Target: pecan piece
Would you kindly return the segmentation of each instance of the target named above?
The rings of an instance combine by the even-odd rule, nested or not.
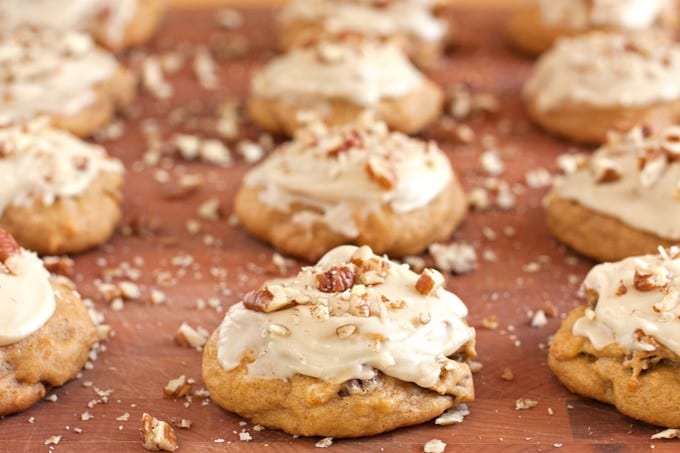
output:
[[[266,287],[255,290],[253,290],[245,294],[243,298],[243,303],[246,308],[255,311],[263,312],[267,312],[267,306],[273,299],[273,295]]]
[[[145,412],[142,417],[142,427],[140,430],[141,438],[144,449],[151,451],[175,451],[179,447],[177,441],[175,433],[172,427],[167,423],[157,419]]]
[[[366,170],[370,178],[374,181],[381,187],[386,190],[390,190],[394,188],[396,184],[396,176],[392,168],[382,159],[370,158],[366,166]]]
[[[423,271],[418,279],[415,284],[415,289],[422,295],[427,296],[431,294],[441,287],[444,283],[444,279],[441,273],[440,273],[435,270],[427,268]]]
[[[0,262],[4,263],[11,256],[18,252],[19,252],[20,248],[14,238],[7,232],[3,229],[0,229]]]
[[[327,271],[316,276],[317,284],[319,290],[326,293],[338,292],[342,292],[353,287],[354,286],[356,274],[354,266],[334,266]]]

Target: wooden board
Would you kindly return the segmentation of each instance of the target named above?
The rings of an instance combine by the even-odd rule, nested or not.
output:
[[[257,432],[239,418],[197,398],[187,408],[184,400],[164,399],[162,390],[168,380],[184,374],[197,380],[196,388],[202,388],[200,373],[201,353],[174,345],[173,335],[182,321],[211,330],[221,322],[223,311],[246,291],[276,274],[269,272],[272,250],[228,223],[234,192],[248,165],[239,157],[233,167],[224,168],[176,159],[149,168],[139,161],[146,148],[141,131],[143,123],[156,118],[165,137],[175,130],[194,132],[207,129],[204,119],[213,117],[216,104],[230,97],[245,98],[251,73],[272,55],[272,11],[254,10],[245,12],[246,25],[242,30],[226,31],[215,26],[210,11],[171,12],[150,49],[154,52],[218,42],[225,37],[247,35],[250,48],[246,57],[220,60],[220,89],[205,91],[197,85],[189,64],[170,79],[177,93],[169,102],[159,102],[144,94],[139,94],[139,117],[127,122],[124,137],[104,144],[127,163],[126,224],[142,218],[158,227],[146,238],[117,235],[107,246],[76,258],[76,279],[84,296],[93,298],[114,332],[91,370],[84,371],[82,378],[54,391],[57,402],[42,401],[26,412],[0,420],[0,451],[45,451],[44,441],[53,434],[62,436],[57,451],[141,451],[138,430],[143,411],[166,420],[175,417],[192,420],[192,428],[177,431],[181,451],[315,451],[315,439],[297,439],[273,430]],[[529,326],[530,312],[554,304],[561,316],[579,303],[576,295],[578,284],[592,264],[559,246],[547,232],[540,203],[545,190],[528,188],[523,180],[527,171],[542,168],[555,169],[555,157],[573,147],[540,132],[528,123],[518,96],[532,63],[510,52],[501,33],[504,14],[453,11],[450,19],[459,25],[459,46],[445,57],[430,76],[445,87],[459,81],[469,83],[475,91],[495,93],[503,104],[497,116],[472,118],[468,123],[478,135],[472,147],[455,145],[450,133],[434,129],[425,137],[437,139],[450,157],[468,190],[484,182],[479,163],[482,137],[495,137],[507,170],[501,177],[512,184],[517,193],[517,208],[507,211],[472,212],[453,239],[472,243],[480,256],[490,249],[499,259],[495,262],[480,261],[479,269],[464,276],[449,276],[447,285],[469,305],[471,323],[478,328],[478,352],[483,368],[475,376],[477,399],[469,405],[471,413],[462,424],[442,428],[429,423],[370,438],[335,441],[331,452],[377,451],[418,452],[429,439],[438,438],[449,444],[447,451],[540,451],[561,448],[583,451],[624,451],[677,448],[677,441],[651,441],[649,436],[661,429],[628,419],[607,406],[572,395],[559,384],[546,367],[546,347],[560,320],[553,317],[543,329]],[[169,303],[153,306],[147,302],[127,302],[123,311],[113,311],[99,298],[92,282],[123,262],[142,271],[138,281],[146,295],[151,287],[164,290]],[[201,173],[207,181],[196,193],[182,200],[168,200],[163,196],[164,186],[156,181],[160,168],[172,175],[183,172]],[[202,221],[202,233],[192,236],[185,231],[188,219],[198,219],[196,212],[200,202],[217,196],[226,215],[217,222]],[[193,119],[171,127],[169,120],[180,105],[190,110]],[[515,411],[515,399],[530,398],[539,401],[535,409]],[[495,314],[501,322],[497,331],[481,327],[481,319]],[[200,299],[216,298],[222,310],[195,308]],[[98,398],[95,388],[112,391],[106,404],[87,405]],[[505,367],[512,370],[516,379],[510,383],[499,378]],[[165,287],[157,282],[164,272],[173,277],[173,285]],[[243,128],[244,137],[258,137],[255,128],[246,123]],[[240,442],[237,433],[246,429],[252,436],[252,442]],[[204,234],[212,234],[217,241],[212,245],[204,245]],[[86,410],[94,417],[87,422],[80,419]],[[129,421],[115,420],[129,412]]]

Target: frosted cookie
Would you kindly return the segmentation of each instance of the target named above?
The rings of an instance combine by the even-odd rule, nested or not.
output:
[[[46,122],[37,120],[29,123],[0,125],[0,226],[12,234],[21,245],[42,254],[75,253],[97,245],[107,240],[112,233],[121,216],[121,190],[124,168],[119,160],[108,157],[103,147],[87,143],[67,133],[47,126]]]
[[[660,254],[632,257],[618,262],[601,264],[593,268],[584,281],[583,288],[588,300],[588,306],[576,308],[563,323],[555,336],[549,353],[548,364],[563,384],[573,392],[614,405],[622,414],[653,424],[673,428],[680,428],[680,305],[677,300],[680,293],[680,249],[674,247],[669,250],[659,249]]]
[[[319,116],[329,125],[352,122],[362,111],[370,111],[392,128],[409,134],[418,132],[438,117],[442,106],[443,98],[442,90],[418,71],[395,44],[351,40],[342,42],[320,42],[304,48],[297,48],[270,61],[252,80],[248,108],[251,118],[262,127],[272,132],[283,132],[291,134],[303,123],[303,119],[311,114]]]
[[[277,20],[278,35],[281,47],[286,50],[315,41],[349,34],[355,34],[381,40],[395,40],[408,56],[421,66],[431,65],[440,55],[446,42],[448,31],[448,24],[434,14],[431,3],[420,0],[400,0],[392,1],[370,0],[350,0],[346,1],[326,0],[295,0],[284,7]]]
[[[242,301],[231,307],[221,325],[209,339],[203,354],[203,379],[215,403],[258,424],[303,436],[353,437],[371,435],[428,421],[450,408],[474,398],[473,380],[467,360],[474,355],[475,330],[466,324],[467,309],[457,296],[443,288],[444,279],[437,271],[426,269],[419,275],[411,271],[406,264],[399,265],[375,254],[367,247],[342,246],[330,251],[313,267],[304,267],[296,277],[267,282],[260,288],[246,294]]]
[[[0,331],[0,417],[25,410],[44,397],[47,389],[62,385],[76,376],[87,360],[90,349],[96,342],[96,331],[88,312],[71,281],[63,277],[50,276],[37,255],[19,247],[7,233],[0,228]]]
[[[635,255],[654,252],[659,245],[669,246],[680,241],[680,184],[680,126],[670,126],[651,136],[647,128],[637,127],[622,136],[613,136],[608,143],[596,151],[584,165],[574,172],[556,180],[552,189],[544,201],[548,226],[556,238],[583,254],[601,261],[612,261]]]
[[[89,135],[108,122],[115,113],[116,108],[131,102],[135,92],[134,79],[129,71],[123,68],[111,54],[95,46],[89,36],[78,32],[39,31],[25,28],[16,31],[0,33],[0,111],[0,123],[6,123],[10,121],[30,119],[40,114],[49,116],[56,126],[80,136]]]
[[[395,257],[420,253],[432,242],[447,240],[468,210],[464,193],[447,157],[435,143],[416,140],[399,133],[388,131],[385,124],[363,118],[359,123],[329,129],[319,124],[300,131],[292,142],[282,145],[265,160],[247,173],[236,195],[235,212],[242,226],[255,236],[272,244],[283,253],[313,261],[335,246],[350,243],[370,246],[378,253],[385,253]]]
[[[627,130],[637,123],[645,123],[657,128],[672,124],[678,115],[680,94],[680,46],[649,34],[632,37],[596,32],[578,37],[562,39],[548,52],[539,59],[531,76],[525,85],[523,95],[529,115],[533,121],[549,131],[576,141],[591,143],[603,143],[609,129]]]
[[[559,37],[576,35],[595,30],[603,30],[622,33],[636,32],[647,30],[665,31],[670,38],[674,32],[677,24],[677,7],[674,0],[531,0],[511,15],[507,25],[507,33],[511,42],[518,50],[531,55],[538,55],[549,49]]]
[[[99,44],[112,50],[120,50],[146,41],[152,36],[158,27],[164,14],[166,5],[164,0],[2,0],[0,4],[0,30],[5,31],[27,26],[39,29],[45,28],[63,31],[80,30],[91,34]]]

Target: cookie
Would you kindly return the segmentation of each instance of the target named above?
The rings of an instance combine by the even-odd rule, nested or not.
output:
[[[376,255],[367,247],[341,246],[329,252],[313,267],[304,267],[296,277],[266,282],[262,287],[245,295],[242,301],[231,307],[221,325],[210,338],[203,355],[203,378],[213,402],[258,424],[303,436],[357,437],[376,434],[405,426],[422,423],[438,416],[447,409],[474,398],[473,379],[466,360],[474,355],[475,332],[466,322],[467,309],[457,296],[443,288],[444,277],[435,270],[426,269],[420,276],[407,268]]]
[[[678,182],[680,178],[680,145],[680,126],[670,126],[653,135],[646,127],[637,127],[625,134],[611,136],[609,142],[598,150],[577,170],[558,179],[544,201],[548,227],[556,238],[582,254],[600,261],[613,261],[636,255],[654,252],[659,245],[669,246],[680,241],[680,226],[677,221],[680,216],[680,200],[678,196]]]
[[[91,34],[99,44],[111,50],[118,51],[145,42],[154,34],[162,19],[166,7],[165,0],[64,0],[58,2],[46,0],[3,0],[0,4],[0,30],[10,30],[27,26],[39,29],[45,28],[63,31],[79,30]]]
[[[87,361],[90,349],[97,341],[96,330],[87,310],[73,284],[64,277],[50,276],[40,259],[33,253],[20,248],[6,232],[0,230],[0,305],[3,315],[0,319],[0,416],[16,413],[28,408],[43,398],[48,388],[62,385],[76,376]]]
[[[529,55],[536,56],[548,50],[560,37],[577,35],[597,30],[625,33],[635,32],[643,30],[655,30],[665,32],[670,38],[676,30],[678,13],[676,3],[672,0],[531,0],[511,14],[506,26],[508,38],[515,48]]]
[[[390,128],[409,134],[418,133],[438,117],[442,107],[443,95],[441,88],[424,77],[411,63],[395,44],[352,39],[339,42],[318,42],[307,47],[293,49],[288,53],[275,58],[267,64],[254,76],[247,105],[250,116],[258,125],[271,132],[292,134],[311,116],[320,118],[328,124],[334,125],[351,122],[363,111],[373,112],[377,118],[387,123]]]
[[[116,110],[131,102],[135,93],[135,81],[131,73],[120,65],[111,54],[95,46],[89,36],[78,32],[64,32],[23,28],[14,31],[0,33],[0,54],[2,58],[0,66],[0,79],[4,81],[0,86],[0,122],[5,123],[13,121],[31,119],[38,115],[47,115],[55,125],[79,136],[88,136],[110,121]]]
[[[298,133],[293,141],[279,147],[264,161],[249,171],[237,192],[234,211],[243,227],[256,237],[269,243],[285,254],[313,261],[321,257],[326,251],[343,244],[369,245],[377,252],[397,257],[421,253],[430,243],[447,240],[466,214],[467,205],[464,193],[447,157],[435,143],[410,138],[398,132],[389,132],[385,124],[365,117],[353,124],[328,129],[321,124],[314,124]]]
[[[561,382],[571,391],[615,406],[623,414],[648,423],[671,428],[680,428],[680,336],[680,307],[677,303],[677,296],[680,291],[680,249],[674,247],[669,250],[660,248],[660,254],[632,257],[618,262],[601,264],[592,269],[582,285],[588,300],[588,305],[576,308],[563,323],[554,337],[548,357],[549,366]]]
[[[447,40],[448,32],[448,23],[434,14],[432,3],[415,0],[405,0],[393,2],[385,2],[369,0],[342,1],[324,0],[296,0],[286,5],[277,18],[277,30],[280,47],[287,51],[293,48],[323,39],[331,38],[348,34],[355,34],[375,39],[395,41],[404,52],[419,66],[431,66],[442,52]]]
[[[108,156],[103,147],[85,142],[63,131],[50,127],[44,120],[35,120],[30,122],[0,125],[0,176],[3,182],[0,192],[0,226],[12,234],[21,245],[42,254],[76,253],[103,243],[111,236],[121,216],[122,188],[124,167],[121,162]]]
[[[680,85],[676,82],[680,76],[680,46],[655,35],[646,34],[627,37],[610,33],[594,32],[589,34],[560,40],[555,47],[540,58],[524,88],[523,95],[528,114],[534,122],[548,131],[572,140],[587,143],[601,144],[605,141],[607,130],[614,129],[626,131],[636,124],[647,124],[658,128],[674,123],[678,116],[680,105]]]

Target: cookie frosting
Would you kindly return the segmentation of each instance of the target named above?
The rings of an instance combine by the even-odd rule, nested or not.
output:
[[[660,254],[628,258],[615,263],[606,263],[595,266],[588,274],[583,284],[585,291],[595,291],[598,295],[595,307],[587,308],[584,316],[575,322],[572,334],[587,337],[596,349],[601,349],[615,342],[630,351],[652,351],[656,349],[655,342],[663,345],[680,356],[680,249],[674,247],[670,250],[660,250]],[[649,337],[653,337],[655,341],[650,341]]]
[[[325,222],[330,228],[351,238],[359,235],[354,218],[358,205],[363,213],[368,213],[388,203],[396,213],[406,213],[424,206],[441,193],[455,177],[448,159],[434,142],[423,142],[397,132],[390,132],[385,124],[364,117],[355,124],[330,129],[320,124],[314,124],[298,133],[293,141],[283,145],[245,176],[244,183],[248,186],[263,186],[260,196],[262,202],[282,211],[289,211],[293,204],[309,207],[293,215],[293,222],[308,224]]]
[[[290,22],[295,21],[322,22],[325,30],[335,34],[340,34],[344,32],[356,32],[368,36],[375,36],[384,37],[404,33],[426,41],[436,41],[442,38],[446,32],[446,25],[434,16],[426,3],[418,0],[403,0],[387,2],[379,2],[371,0],[360,0],[339,2],[331,0],[296,0],[286,6],[280,16],[281,20]]]
[[[600,32],[593,32],[577,37],[562,39],[538,60],[533,73],[524,88],[524,95],[530,99],[536,110],[546,112],[574,103],[604,108],[644,107],[652,104],[676,100],[680,94],[680,46],[649,34],[626,37],[622,35]]]
[[[329,42],[323,41],[308,47],[293,49],[288,53],[273,59],[253,78],[251,89],[254,94],[261,97],[283,99],[287,98],[308,100],[312,102],[318,102],[320,98],[334,98],[341,99],[363,106],[372,106],[384,99],[402,97],[423,83],[423,76],[411,63],[395,44],[368,41],[352,42]]]
[[[4,176],[0,189],[0,215],[9,205],[30,205],[39,200],[46,205],[53,204],[58,197],[71,197],[79,195],[86,191],[94,180],[104,172],[121,173],[125,170],[119,160],[108,157],[103,147],[85,142],[65,132],[50,128],[45,120],[35,120],[29,123],[0,125],[0,174]]]
[[[4,262],[0,261],[0,313],[0,346],[8,345],[19,341],[36,331],[45,324],[54,312],[56,305],[54,292],[50,283],[50,275],[44,267],[42,262],[35,253],[20,249],[17,253],[13,253]]]
[[[303,268],[296,277],[268,282],[260,289],[247,294],[243,300],[230,309],[218,331],[218,360],[226,371],[237,367],[246,356],[254,359],[247,365],[249,375],[256,378],[287,379],[296,373],[338,383],[351,379],[371,379],[378,370],[387,375],[428,388],[436,387],[442,373],[454,363],[450,357],[475,339],[475,331],[465,323],[467,309],[457,296],[442,287],[443,277],[437,271],[427,270],[419,276],[404,264],[400,265],[373,254],[369,247],[341,246],[327,253],[316,266]]]
[[[118,69],[118,63],[112,55],[96,47],[89,36],[78,32],[63,32],[23,28],[12,32],[0,33],[0,122],[5,123],[10,120],[32,118],[38,114],[61,115],[73,115],[93,103],[97,99],[96,86],[110,79]]]
[[[542,18],[545,24],[579,30],[595,27],[613,27],[629,29],[647,28],[653,26],[661,14],[669,10],[671,2],[667,0],[538,0],[537,4]]]
[[[126,27],[134,16],[137,7],[138,0],[2,0],[0,4],[0,30],[11,30],[26,26],[66,31],[72,30],[97,31],[110,45],[117,46],[121,43],[125,34]]]
[[[609,142],[595,152],[584,166],[574,172],[556,180],[553,190],[559,197],[575,201],[591,210],[613,217],[630,226],[670,240],[680,240],[680,194],[680,126],[670,126],[652,136],[644,127],[636,127],[625,135],[611,138]]]

